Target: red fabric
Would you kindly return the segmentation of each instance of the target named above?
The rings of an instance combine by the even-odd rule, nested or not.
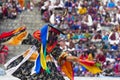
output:
[[[110,37],[111,40],[116,40],[116,37],[114,32]]]
[[[7,8],[5,7],[3,8],[2,9],[2,10],[4,17],[7,13]]]
[[[114,69],[115,73],[118,73],[119,71],[119,65],[117,64]]]
[[[40,30],[38,30],[33,33],[34,38],[38,40],[38,41],[42,40],[40,38]]]
[[[58,34],[59,34],[61,33],[57,30],[53,28],[52,27],[50,31],[54,32]]]
[[[13,30],[9,32],[4,32],[0,35],[0,39],[8,37],[14,34],[13,31],[15,30]]]
[[[47,47],[47,51],[48,53],[52,52],[52,51],[57,44],[57,41],[55,42],[51,45],[48,44]]]
[[[100,34],[96,34],[98,35],[95,35],[94,39],[102,39],[102,36]]]
[[[101,62],[105,62],[106,60],[105,56],[100,54],[98,54],[96,58],[98,60]]]
[[[80,55],[79,59],[80,58],[82,60],[86,60],[88,57],[88,55]]]
[[[96,63],[94,61],[82,60],[81,59],[79,60],[80,62],[81,63],[88,66],[92,66]]]

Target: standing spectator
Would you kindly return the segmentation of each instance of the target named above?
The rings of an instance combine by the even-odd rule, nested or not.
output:
[[[8,47],[5,45],[1,45],[0,43],[0,63],[3,64],[5,63],[6,58],[8,54]]]

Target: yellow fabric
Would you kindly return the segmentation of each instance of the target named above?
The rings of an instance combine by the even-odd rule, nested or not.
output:
[[[63,65],[61,67],[62,72],[66,73],[65,74],[70,80],[74,80],[73,74],[74,76],[72,65],[72,63],[68,61],[65,61]]]
[[[16,33],[22,30],[23,29],[25,29],[25,26],[21,26],[23,27],[20,27],[14,30],[13,33]]]
[[[13,37],[8,41],[2,44],[13,45],[15,46],[21,44],[21,42],[25,39],[27,35],[27,31],[25,31]]]
[[[43,47],[41,43],[40,55],[40,59],[42,68],[45,70],[47,70],[47,66],[45,57],[43,51]]]
[[[78,11],[78,13],[82,15],[86,13],[87,13],[87,9],[85,8],[79,8]]]
[[[98,67],[94,65],[95,66],[89,66],[82,63],[79,63],[83,66],[87,69],[87,70],[93,74],[96,74],[102,72]]]
[[[92,61],[93,59],[93,57],[91,53],[88,55],[88,59],[86,60]]]
[[[67,39],[70,39],[70,34],[67,34]]]

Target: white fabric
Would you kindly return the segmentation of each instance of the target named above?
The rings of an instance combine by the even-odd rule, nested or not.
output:
[[[119,42],[119,35],[116,31],[115,36],[116,36],[116,40],[111,40],[110,38],[113,33],[114,32],[111,32],[108,38],[109,43],[112,44],[116,43],[117,45]]]
[[[9,75],[13,74],[21,65],[29,59],[32,54],[36,49],[36,47],[34,45],[30,50],[26,57],[16,66],[11,68],[7,70],[6,69],[6,74]]]
[[[83,23],[89,25],[87,26],[92,26],[93,25],[93,21],[91,15],[88,15],[88,22],[83,21],[85,22]]]
[[[53,14],[50,16],[50,20],[49,20],[51,24],[55,24],[55,14]]]
[[[32,75],[37,72],[35,70],[36,66],[36,62],[37,58],[34,63],[35,63],[32,69],[31,70],[31,75]],[[38,54],[37,59],[39,55],[40,55],[37,51]]]

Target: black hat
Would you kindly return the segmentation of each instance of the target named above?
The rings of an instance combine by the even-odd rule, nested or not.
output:
[[[56,33],[60,34],[60,33],[65,35],[66,34],[62,32],[60,28],[57,28],[53,26],[50,24],[47,25],[52,28],[51,29],[50,31],[52,31]]]

